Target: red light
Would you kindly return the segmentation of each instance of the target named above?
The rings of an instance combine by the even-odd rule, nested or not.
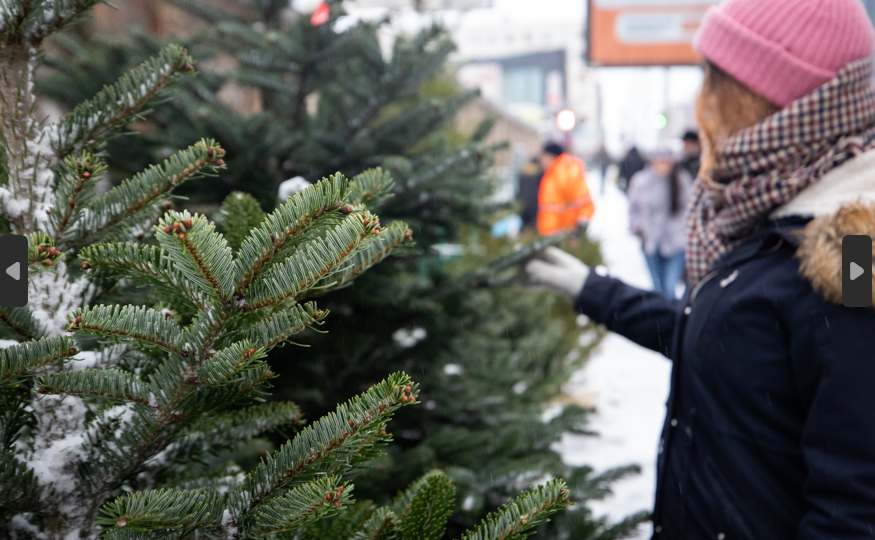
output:
[[[326,1],[322,1],[318,6],[314,12],[311,17],[311,24],[314,26],[319,26],[325,23],[329,20],[330,14],[330,8]]]

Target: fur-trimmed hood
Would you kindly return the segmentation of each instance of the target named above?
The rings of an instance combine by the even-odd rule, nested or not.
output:
[[[842,304],[842,238],[847,235],[866,235],[875,238],[875,151],[870,151],[849,161],[825,175],[820,181],[802,192],[795,198],[775,211],[771,217],[801,216],[814,218],[801,232],[801,244],[797,252],[800,263],[800,272],[828,302]],[[875,287],[873,287],[873,304],[875,304]]]

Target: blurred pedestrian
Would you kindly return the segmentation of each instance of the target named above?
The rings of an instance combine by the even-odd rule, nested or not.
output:
[[[518,198],[520,200],[522,207],[521,215],[523,228],[533,230],[537,227],[538,199],[539,189],[544,172],[540,164],[539,158],[535,157],[520,168],[519,175]]]
[[[683,156],[678,164],[687,171],[693,179],[699,175],[699,170],[701,166],[701,145],[697,131],[690,130],[685,132],[682,139],[683,143]]]
[[[634,174],[644,169],[646,162],[639,151],[636,146],[632,146],[619,164],[619,170],[618,185],[623,192],[627,192],[629,181]]]
[[[601,144],[597,153],[595,156],[595,162],[600,171],[600,194],[605,194],[605,187],[607,180],[607,173],[609,168],[613,161],[608,153],[604,144]]]
[[[656,290],[671,298],[676,298],[676,285],[680,282],[683,271],[686,236],[685,211],[694,178],[681,165],[673,162],[671,153],[666,150],[650,155],[650,164],[631,178],[628,190],[630,230],[640,238],[650,273]]]
[[[594,212],[594,206],[585,179],[585,166],[581,160],[565,152],[561,146],[553,141],[544,145],[540,158],[541,164],[545,171],[539,188],[537,225],[539,233],[546,236],[564,232],[570,232],[576,234],[585,229]]]
[[[654,539],[858,539],[871,537],[875,520],[875,320],[870,288],[861,300],[868,308],[843,307],[842,277],[852,266],[842,259],[842,241],[848,235],[875,235],[875,88],[873,84],[875,34],[860,0],[727,0],[709,10],[697,32],[696,49],[705,59],[705,80],[696,105],[704,149],[702,173],[694,185],[688,210],[686,264],[691,286],[682,301],[638,289],[589,269],[569,254],[553,248],[525,266],[531,279],[575,298],[575,309],[635,342],[666,355],[674,362],[668,409],[659,448],[654,519]],[[865,280],[872,280],[871,252],[855,255]]]

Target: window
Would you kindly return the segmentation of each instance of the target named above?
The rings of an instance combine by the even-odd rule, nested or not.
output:
[[[542,105],[544,104],[544,77],[542,69],[533,65],[528,67],[520,67],[505,69],[503,76],[503,98],[506,103],[536,103]]]

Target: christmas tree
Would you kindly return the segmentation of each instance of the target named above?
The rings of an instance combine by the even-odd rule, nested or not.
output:
[[[397,441],[357,479],[357,493],[386,505],[392,495],[435,467],[443,469],[457,487],[456,511],[450,519],[450,533],[459,533],[531,483],[553,476],[569,479],[576,511],[564,513],[537,533],[546,538],[619,538],[633,530],[647,515],[638,514],[615,526],[592,517],[584,502],[607,495],[611,482],[637,469],[629,467],[595,476],[590,468],[566,466],[551,446],[565,432],[585,432],[586,408],[552,402],[572,373],[580,367],[601,336],[593,326],[578,327],[568,305],[552,296],[518,289],[471,288],[482,282],[475,270],[513,249],[513,244],[478,232],[502,207],[490,202],[493,186],[487,175],[496,148],[482,143],[492,124],[487,121],[470,133],[459,133],[452,125],[453,117],[475,94],[457,89],[446,62],[454,46],[440,27],[429,27],[411,36],[399,36],[388,55],[381,49],[378,36],[386,21],[338,26],[344,11],[333,2],[324,22],[288,10],[286,2],[259,2],[249,18],[241,19],[208,4],[177,0],[173,2],[210,22],[185,42],[203,58],[233,58],[233,70],[206,73],[179,86],[172,100],[158,105],[141,135],[146,141],[135,160],[112,162],[118,171],[163,155],[168,142],[184,137],[211,137],[234,142],[232,169],[222,171],[223,190],[239,189],[256,194],[263,208],[271,209],[277,184],[297,174],[311,180],[336,169],[350,177],[379,164],[396,179],[389,198],[370,198],[367,206],[386,222],[408,222],[417,242],[340,291],[320,294],[320,305],[330,307],[333,317],[323,327],[327,334],[310,333],[297,339],[311,348],[273,351],[278,374],[273,397],[294,400],[312,414],[326,414],[340,398],[365,391],[388,371],[404,370],[417,376],[425,406],[397,417],[390,428]],[[76,42],[49,63],[58,73],[42,82],[50,95],[68,105],[78,93],[113,76],[122,65],[157,51],[161,43],[141,32],[126,43]],[[265,111],[253,115],[240,114],[219,98],[227,84],[244,84],[257,90]],[[447,243],[466,252],[459,260],[446,260],[431,248]],[[577,250],[584,261],[598,263],[598,248],[585,240]],[[203,203],[218,197],[219,191],[189,194]],[[110,143],[126,149],[131,142],[118,138]],[[543,421],[546,408],[551,408],[550,421]]]
[[[275,374],[264,360],[268,353],[305,329],[323,323],[328,313],[306,298],[345,285],[411,238],[407,226],[397,221],[384,228],[366,206],[392,185],[381,170],[366,171],[351,182],[337,173],[299,192],[266,216],[250,196],[234,194],[225,202],[223,226],[228,240],[202,215],[171,209],[176,187],[224,168],[226,151],[213,140],[202,140],[101,193],[98,184],[106,172],[102,144],[132,120],[149,100],[195,68],[185,49],[171,44],[55,123],[42,124],[36,119],[33,76],[43,39],[80,19],[94,1],[18,1],[4,3],[0,16],[4,40],[0,49],[0,95],[3,112],[0,128],[0,223],[6,232],[27,237],[28,306],[0,309],[5,348],[0,349],[0,528],[10,538],[227,538],[290,537],[340,513],[354,502],[347,476],[374,460],[391,437],[385,427],[396,410],[417,402],[418,386],[404,373],[393,374],[307,427],[244,473],[234,462],[261,432],[301,427],[301,410],[292,402],[264,402]],[[351,538],[438,538],[444,530],[454,488],[435,471],[414,484],[388,508],[354,507],[342,517]],[[523,538],[553,513],[571,504],[564,483],[557,479],[521,495],[464,537],[472,539]],[[129,299],[122,304],[105,304],[109,297]]]

